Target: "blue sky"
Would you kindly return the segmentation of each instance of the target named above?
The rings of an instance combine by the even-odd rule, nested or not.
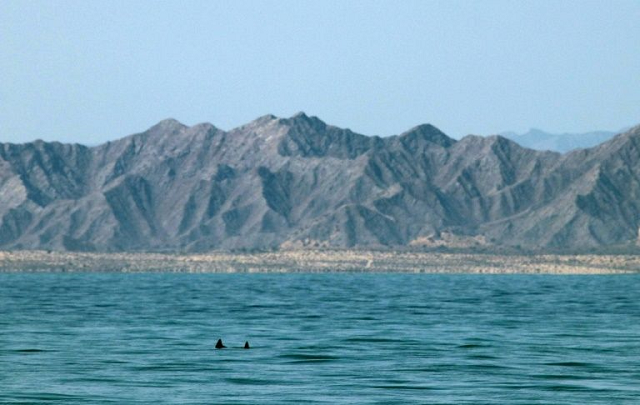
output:
[[[344,1],[25,1],[1,0],[0,5],[0,141],[21,142],[39,139],[95,144],[140,131],[169,116],[188,124],[210,122],[223,129],[230,129],[267,113],[288,117],[301,110],[336,125],[369,135],[394,135],[420,123],[432,123],[451,136],[497,133],[506,130],[524,131],[533,126],[553,132],[579,132],[600,129],[615,130],[640,123],[640,1]]]

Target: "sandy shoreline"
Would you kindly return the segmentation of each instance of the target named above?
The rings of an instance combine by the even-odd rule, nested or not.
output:
[[[607,274],[640,273],[640,256],[632,255],[508,255],[461,253],[385,252],[367,251],[328,251],[292,250],[276,252],[243,254],[228,253],[192,254],[126,253],[81,253],[29,251],[0,252],[0,272],[69,272],[86,271],[109,272],[144,272],[148,271],[200,273],[274,273],[297,272],[392,272],[425,273],[554,274]]]

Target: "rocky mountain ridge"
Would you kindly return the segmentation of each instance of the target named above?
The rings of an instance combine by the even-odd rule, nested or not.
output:
[[[54,250],[194,252],[237,249],[265,249],[294,247],[377,248],[407,246],[512,247],[567,250],[630,246],[637,242],[640,217],[640,126],[596,147],[563,154],[526,149],[505,138],[468,136],[456,142],[431,125],[420,125],[400,135],[382,138],[362,135],[324,123],[320,119],[301,113],[287,119],[267,115],[227,132],[205,123],[189,127],[174,120],[164,120],[143,132],[94,147],[37,141],[27,144],[0,144],[0,249],[50,249]]]

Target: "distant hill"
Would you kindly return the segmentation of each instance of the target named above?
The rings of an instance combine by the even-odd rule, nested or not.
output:
[[[569,133],[559,134],[553,134],[545,132],[541,130],[532,128],[527,132],[523,134],[519,134],[512,132],[506,132],[499,134],[525,147],[538,150],[546,150],[564,153],[574,149],[589,148],[595,146],[610,139],[617,134],[616,132],[604,131],[598,131],[574,134]]]
[[[167,119],[140,133],[94,147],[38,141],[22,144],[0,144],[0,248],[105,251],[143,251],[195,252],[219,249],[241,249],[297,247],[364,247],[426,246],[435,247],[504,246],[531,249],[584,249],[635,245],[640,224],[640,125],[598,146],[562,154],[524,148],[502,136],[467,136],[457,142],[429,124],[413,128],[400,135],[385,138],[364,136],[301,113],[287,119],[268,115],[232,130],[223,131],[208,123],[189,126]]]

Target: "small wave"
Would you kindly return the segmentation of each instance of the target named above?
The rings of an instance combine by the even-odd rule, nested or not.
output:
[[[353,343],[395,343],[400,342],[407,343],[404,341],[402,341],[398,339],[382,338],[366,337],[350,337],[352,338],[348,338],[342,339],[346,342]]]
[[[490,355],[476,354],[472,355],[467,356],[467,358],[481,360],[494,360],[498,359],[498,357]]]
[[[538,375],[533,375],[534,378],[544,380],[592,380],[595,378],[591,376],[576,375],[572,374],[540,374]]]
[[[511,367],[501,365],[493,364],[471,364],[469,365],[463,366],[469,369],[487,370],[500,369],[507,369]]]
[[[545,363],[543,364],[553,366],[570,367],[593,367],[594,365],[590,363],[582,362],[570,361],[566,361],[568,362],[552,362]]]
[[[282,359],[291,360],[294,362],[299,363],[314,362],[312,363],[323,362],[330,362],[338,360],[339,358],[335,356],[328,355],[306,354],[284,354],[277,357]]]
[[[484,348],[489,346],[486,345],[478,344],[463,344],[456,347],[460,348],[465,349]]]
[[[372,386],[372,388],[382,389],[389,390],[437,390],[437,388],[422,386],[399,385],[378,385],[376,386]]]
[[[591,389],[579,385],[565,384],[556,384],[552,385],[542,386],[541,388],[548,391],[592,391]]]
[[[229,378],[225,378],[225,382],[226,381],[233,384],[246,385],[270,385],[277,384],[280,382],[273,380],[249,378],[231,377]]]
[[[87,398],[79,395],[74,395],[58,393],[42,392],[33,393],[12,395],[13,399],[18,399],[22,401],[59,401],[62,403],[66,403],[69,401],[80,401]]]

